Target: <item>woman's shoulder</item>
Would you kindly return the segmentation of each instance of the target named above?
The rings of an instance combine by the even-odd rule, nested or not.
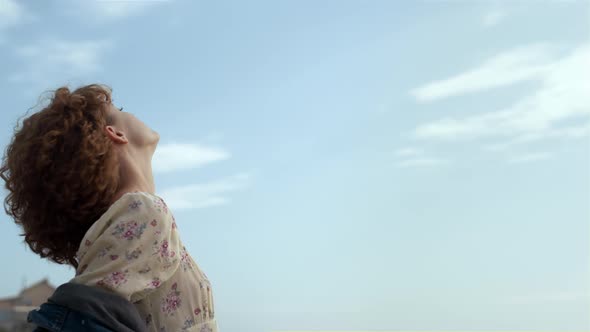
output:
[[[169,213],[168,208],[163,199],[156,195],[147,192],[137,191],[132,191],[123,194],[111,204],[109,208],[95,221],[86,234],[100,234],[114,222],[121,219],[124,219],[132,215],[155,214],[153,213],[166,215]]]
[[[137,201],[144,201],[157,203],[165,201],[157,194],[143,191],[130,191],[122,194],[112,203],[112,207],[122,202]]]
[[[153,213],[156,212],[168,214],[169,210],[164,200],[159,196],[155,194],[142,191],[134,191],[125,193],[116,201],[112,204],[113,212],[119,214],[143,212]]]
[[[117,198],[113,204],[114,204],[121,200],[126,200],[136,198],[134,199],[140,198],[159,199],[160,197],[155,194],[143,191],[129,191],[121,194],[118,199]]]
[[[143,202],[149,202],[154,199],[152,195],[146,192],[135,191],[131,192],[126,192],[122,194],[117,198],[113,202],[109,207],[97,221],[99,221],[102,219],[108,219],[116,215],[124,214],[132,209],[129,208],[134,206],[133,202],[136,202],[135,205],[143,204]]]

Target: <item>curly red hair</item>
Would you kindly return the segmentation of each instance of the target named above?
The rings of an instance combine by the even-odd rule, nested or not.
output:
[[[102,85],[94,84],[81,87],[72,92],[65,86],[54,91],[48,106],[24,119],[20,127],[16,126],[14,135],[6,150],[0,169],[0,175],[8,192],[4,202],[4,209],[23,230],[24,240],[32,251],[59,264],[69,264],[77,268],[76,253],[82,239],[89,228],[109,207],[120,185],[118,160],[111,141],[103,130],[111,121],[107,115],[107,108],[111,103],[111,89]]]

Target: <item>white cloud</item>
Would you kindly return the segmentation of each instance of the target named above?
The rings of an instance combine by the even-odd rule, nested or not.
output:
[[[77,10],[81,10],[88,14],[89,13],[93,14],[94,19],[103,20],[107,20],[122,19],[141,14],[149,10],[158,5],[168,2],[167,0],[99,0],[97,1],[82,1],[76,2]],[[73,10],[70,14],[76,14]]]
[[[506,12],[498,9],[496,9],[486,13],[482,19],[482,25],[486,27],[492,27],[497,25],[505,18],[506,18],[507,14]]]
[[[56,77],[65,78],[63,77],[75,78],[94,73],[101,70],[101,59],[108,48],[110,48],[110,42],[102,40],[90,41],[73,41],[53,39],[45,39],[26,46],[17,47],[15,51],[17,56],[25,62],[24,67],[21,71],[13,74],[8,78],[14,82],[33,82],[44,85],[50,83],[50,78]]]
[[[547,44],[534,44],[528,46],[517,48],[493,57],[480,65],[479,67],[446,79],[432,82],[415,89],[410,92],[419,102],[428,102],[440,99],[509,85],[527,80],[537,79],[550,70],[550,59],[554,56],[555,48]]]
[[[525,133],[518,136],[510,140],[498,143],[495,143],[485,146],[485,149],[492,151],[502,151],[515,146],[539,141],[547,139],[576,139],[590,136],[590,120],[587,123],[580,125],[551,129],[545,131]]]
[[[25,13],[23,7],[17,1],[11,0],[0,0],[0,29],[20,23],[25,17]]]
[[[395,151],[395,155],[401,157],[415,156],[418,155],[422,154],[422,151],[419,149],[411,147],[407,147],[405,148],[401,148]]]
[[[583,291],[556,291],[554,292],[539,293],[529,294],[515,295],[507,297],[508,302],[515,304],[528,304],[548,302],[560,302],[583,301],[588,301],[589,297],[588,293]]]
[[[538,80],[541,86],[532,93],[521,98],[507,108],[496,111],[462,117],[449,117],[422,124],[415,128],[413,136],[419,139],[469,139],[485,137],[505,138],[522,137],[543,137],[558,136],[583,137],[587,131],[580,129],[557,129],[562,122],[576,120],[586,121],[590,114],[590,66],[590,45],[582,45],[565,56],[550,62],[541,63],[540,59],[547,59],[546,55],[540,54],[533,56],[523,57],[518,61],[507,61],[514,64],[519,63],[523,66],[519,69],[509,66],[493,73],[503,66],[496,66],[496,60],[486,62],[482,67],[457,76],[462,79],[453,78],[443,81],[437,89],[438,83],[429,84],[431,92],[421,95],[430,100],[473,91],[487,87],[497,86],[514,82],[517,77],[520,81],[525,78]],[[550,51],[550,47],[531,46],[523,53],[534,54],[533,50],[543,50]],[[514,75],[507,73],[508,67],[520,72],[520,74]],[[474,86],[469,88],[468,82]]]
[[[449,160],[435,158],[419,157],[415,158],[411,158],[403,160],[397,162],[396,165],[401,168],[420,167],[430,167],[449,164]]]
[[[242,173],[223,179],[202,184],[197,184],[174,187],[163,190],[160,195],[172,209],[195,209],[228,204],[230,199],[227,195],[235,191],[240,190],[249,185],[251,178],[250,174]]]
[[[209,163],[225,160],[230,158],[230,153],[220,148],[206,146],[199,144],[173,143],[159,145],[155,152],[152,162],[154,172],[158,172],[162,173],[180,170],[200,167]]]
[[[552,157],[552,154],[547,152],[536,152],[534,153],[527,153],[517,156],[512,157],[508,161],[508,163],[524,163],[536,161],[544,160],[548,159]]]
[[[437,158],[429,157],[422,149],[413,147],[404,147],[397,149],[394,153],[396,157],[395,164],[397,167],[404,168],[430,167],[448,164],[449,160]]]

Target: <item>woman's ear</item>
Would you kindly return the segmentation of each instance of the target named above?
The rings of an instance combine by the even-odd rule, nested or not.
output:
[[[123,132],[118,130],[117,129],[116,127],[109,125],[105,127],[105,131],[107,135],[114,143],[119,144],[127,144],[128,140]]]

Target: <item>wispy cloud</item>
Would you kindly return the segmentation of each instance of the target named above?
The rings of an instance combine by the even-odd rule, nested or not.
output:
[[[482,25],[485,27],[492,27],[497,25],[503,20],[506,18],[507,14],[505,11],[499,9],[495,9],[491,11],[490,11],[483,16],[482,21]]]
[[[436,158],[420,157],[415,157],[406,159],[397,162],[396,165],[401,168],[406,168],[427,167],[431,167],[435,166],[446,165],[450,163],[448,160]]]
[[[71,10],[71,14],[75,14],[80,11],[87,13],[92,13],[95,20],[107,20],[107,21],[126,18],[142,14],[159,5],[169,2],[168,0],[98,0],[96,1],[77,1],[75,9]]]
[[[187,185],[169,188],[162,191],[160,195],[172,209],[197,209],[228,204],[230,201],[229,194],[242,189],[248,186],[251,180],[251,175],[247,173],[242,173],[223,179],[206,183]]]
[[[513,139],[497,143],[493,143],[485,146],[484,149],[491,151],[501,151],[524,144],[531,143],[547,139],[576,139],[590,136],[590,121],[587,121],[585,124],[569,126],[569,127],[556,128],[537,132],[530,132],[519,135],[514,138]]]
[[[524,163],[536,161],[544,160],[548,159],[552,157],[552,154],[547,152],[535,152],[533,153],[527,153],[520,155],[512,157],[508,160],[508,163],[516,164],[517,163]]]
[[[554,56],[556,49],[548,44],[534,44],[528,46],[517,48],[504,53],[499,54],[484,62],[480,66],[476,68],[446,79],[435,81],[415,89],[410,92],[418,102],[429,102],[440,99],[509,85],[527,80],[538,79],[552,69],[550,61]]]
[[[80,78],[85,75],[92,74],[102,69],[100,60],[105,52],[110,48],[111,43],[104,40],[74,41],[55,39],[44,39],[28,45],[15,48],[15,53],[24,63],[23,69],[11,75],[9,79],[14,82],[37,83],[44,85],[50,83],[49,78],[56,77]]]
[[[24,9],[18,1],[12,0],[0,0],[0,29],[15,25],[21,22],[25,17],[25,13]]]
[[[154,155],[152,162],[154,172],[158,172],[163,173],[186,169],[196,168],[211,163],[228,159],[231,157],[230,153],[224,149],[192,143],[169,143],[158,146]]]
[[[422,149],[411,147],[405,147],[396,150],[395,155],[397,159],[394,164],[398,167],[403,168],[429,167],[448,164],[450,162],[445,159],[428,157]]]
[[[478,68],[444,81],[431,83],[420,89],[417,95],[418,100],[432,100],[466,93],[488,88],[505,85],[526,79],[538,80],[540,87],[532,93],[523,97],[505,109],[462,117],[449,117],[422,124],[415,128],[413,136],[419,139],[469,139],[485,137],[491,137],[512,139],[516,137],[546,137],[563,135],[578,136],[587,135],[587,130],[572,128],[559,129],[564,121],[578,120],[587,121],[590,111],[590,61],[590,45],[580,46],[564,57],[547,62],[552,47],[535,45],[498,56]],[[508,63],[511,65],[497,65],[500,63]]]
[[[422,154],[422,150],[412,147],[404,147],[406,148],[401,148],[395,151],[395,155],[400,157],[404,157],[415,156]]]
[[[554,292],[539,293],[529,294],[515,295],[507,297],[508,302],[515,304],[530,304],[535,303],[558,302],[587,301],[588,301],[589,297],[588,293],[585,291],[556,291]]]

